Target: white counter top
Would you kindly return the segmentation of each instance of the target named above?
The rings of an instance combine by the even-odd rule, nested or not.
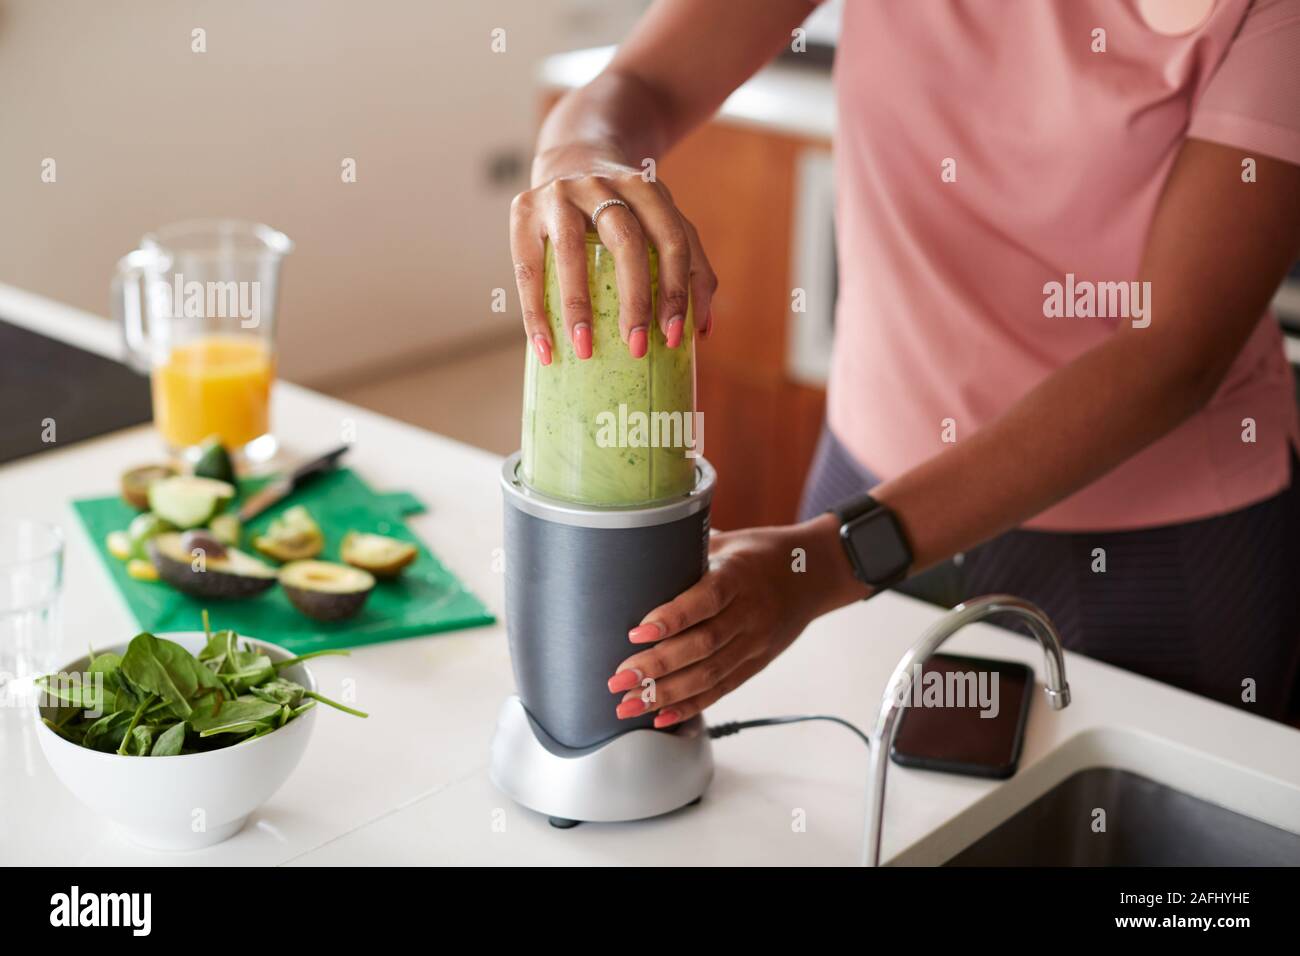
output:
[[[720,121],[767,129],[816,140],[830,141],[835,127],[835,103],[830,71],[822,68],[775,63],[761,70],[728,98],[718,112]],[[540,72],[541,85],[555,89],[568,89],[583,85],[595,77],[612,59],[615,47],[607,46],[554,55],[543,61]]]
[[[336,863],[853,864],[859,852],[867,755],[862,743],[841,728],[818,724],[750,730],[715,742],[716,776],[702,804],[650,822],[553,830],[544,818],[510,804],[487,780],[488,745],[499,703],[513,689],[503,625],[361,648],[349,658],[322,658],[312,665],[326,695],[350,678],[369,721],[323,711],[306,756],[292,778],[234,839],[207,850],[171,855],[137,849],[75,801],[52,776],[36,743],[30,714],[9,708],[0,717],[0,864],[327,864]],[[1020,772],[1006,784],[891,767],[883,855],[907,863],[938,863],[1077,769],[1100,764],[1122,766],[1294,831],[1300,831],[1300,732],[1070,654],[1067,667],[1075,703],[1054,714],[1036,692]],[[494,550],[502,544],[496,457],[282,382],[274,393],[274,425],[298,454],[331,445],[344,418],[355,421],[357,440],[348,462],[376,489],[410,490],[429,506],[411,526],[499,617],[502,579],[493,570]],[[867,728],[894,662],[939,612],[905,597],[887,594],[819,620],[778,662],[708,712],[712,721],[801,712],[836,713]],[[159,455],[152,430],[137,428],[0,467],[0,514],[37,517],[59,523],[68,534],[64,660],[83,654],[87,644],[122,640],[135,632],[135,624],[81,531],[68,501],[112,489],[119,471]],[[944,649],[1024,661],[1042,674],[1041,655],[1031,642],[992,627],[975,625]],[[791,827],[797,810],[807,819],[805,832]]]

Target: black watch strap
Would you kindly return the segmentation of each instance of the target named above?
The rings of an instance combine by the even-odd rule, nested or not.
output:
[[[837,518],[842,526],[859,517],[883,506],[868,493],[864,493],[847,500],[829,509]]]
[[[861,494],[830,509],[839,521],[841,542],[856,578],[874,590],[886,589],[904,580],[912,564],[912,550],[900,524],[891,510],[868,494]]]

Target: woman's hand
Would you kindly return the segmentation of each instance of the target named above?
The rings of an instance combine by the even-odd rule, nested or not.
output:
[[[555,252],[564,327],[580,360],[590,358],[592,309],[589,294],[585,238],[593,211],[603,202],[616,199],[628,204],[607,206],[598,217],[596,231],[614,256],[620,308],[620,333],[635,358],[646,355],[650,321],[657,323],[671,349],[681,344],[689,298],[693,301],[697,327],[707,336],[711,325],[711,301],[717,282],[693,225],[678,210],[667,187],[620,160],[612,148],[577,142],[540,153],[534,164],[534,186],[515,197],[511,211],[511,250],[526,332],[544,366],[550,363],[553,344],[544,308],[544,240],[549,237]],[[647,242],[656,248],[659,262],[657,315],[652,316]]]
[[[838,541],[838,524],[832,516],[824,515],[803,524],[714,534],[710,541],[710,568],[698,583],[668,603],[650,612],[629,634],[630,643],[654,645],[625,659],[608,682],[611,693],[626,695],[616,709],[619,717],[628,718],[657,710],[654,726],[663,728],[692,717],[755,675],[792,643],[815,617],[867,594],[867,589],[855,581]]]
[[[693,225],[681,214],[666,186],[643,176],[643,160],[661,158],[692,129],[711,117],[733,91],[790,42],[791,33],[812,11],[814,0],[765,0],[759,13],[748,4],[701,3],[696,0],[657,0],[621,45],[608,65],[593,81],[562,96],[543,122],[532,172],[532,187],[515,198],[511,215],[512,256],[527,334],[543,364],[549,363],[553,343],[544,312],[544,240],[549,237],[556,251],[564,331],[581,359],[591,355],[591,314],[586,269],[585,236],[592,213],[601,202],[617,198],[631,207],[609,206],[598,218],[597,233],[614,254],[620,299],[619,331],[634,357],[646,354],[650,322],[656,322],[672,348],[681,342],[689,294],[698,331],[707,335],[712,327],[711,302],[717,282]],[[646,244],[653,244],[659,255],[659,303],[652,316]]]

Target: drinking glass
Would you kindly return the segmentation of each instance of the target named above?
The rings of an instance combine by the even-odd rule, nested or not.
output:
[[[140,247],[121,259],[113,283],[114,313],[121,324],[132,365],[151,375],[154,422],[171,454],[192,458],[203,440],[216,435],[233,454],[255,464],[273,457],[276,447],[269,419],[269,397],[275,370],[276,303],[281,260],[294,248],[287,236],[265,225],[232,220],[198,220],[165,226],[143,237]]]
[[[54,658],[61,647],[61,614],[60,601],[63,571],[63,534],[56,526],[26,519],[0,520],[0,687],[12,680],[28,679],[48,672],[58,663]]]

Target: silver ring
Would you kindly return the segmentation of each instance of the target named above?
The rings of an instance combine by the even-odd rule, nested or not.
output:
[[[621,199],[613,198],[601,202],[595,208],[591,214],[591,220],[594,228],[597,224],[597,221],[602,212],[612,206],[621,206],[631,211],[627,203]]]

